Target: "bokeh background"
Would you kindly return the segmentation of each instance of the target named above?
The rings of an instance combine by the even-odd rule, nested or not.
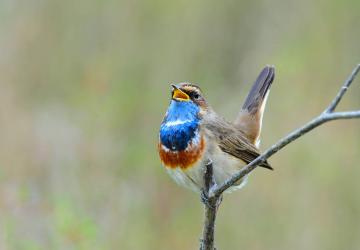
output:
[[[0,7],[0,249],[42,250],[49,249],[147,249],[152,250],[179,249],[197,249],[202,226],[203,211],[197,195],[174,184],[161,166],[156,151],[158,128],[169,102],[170,92],[169,82],[189,81],[200,84],[213,108],[230,120],[235,117],[250,86],[264,65],[276,65],[276,77],[265,114],[262,140],[264,149],[323,110],[356,64],[360,62],[359,0],[248,1],[193,1],[137,0],[133,1],[1,0]],[[323,126],[290,145],[270,159],[275,171],[255,170],[246,188],[225,197],[217,222],[217,245],[221,249],[360,249],[360,121],[337,121]],[[339,109],[360,109],[360,79],[356,80]]]

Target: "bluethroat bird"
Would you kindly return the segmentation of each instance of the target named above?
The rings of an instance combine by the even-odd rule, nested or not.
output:
[[[160,127],[158,150],[161,161],[172,178],[179,184],[200,193],[204,187],[204,173],[206,164],[210,161],[212,162],[215,185],[220,185],[244,166],[260,155],[258,148],[264,110],[271,85],[274,79],[274,67],[266,66],[261,72],[252,87],[235,121],[229,122],[215,112],[206,101],[199,86],[189,83],[181,83],[177,85],[172,85],[171,98],[170,104]],[[246,184],[247,176],[239,180],[229,191],[239,189]],[[272,169],[268,162],[263,162],[260,166],[265,168]]]

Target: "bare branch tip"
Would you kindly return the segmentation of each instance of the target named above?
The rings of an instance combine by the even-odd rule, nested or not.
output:
[[[360,62],[359,65],[358,63],[354,69],[353,74],[354,77],[359,73],[360,69]]]

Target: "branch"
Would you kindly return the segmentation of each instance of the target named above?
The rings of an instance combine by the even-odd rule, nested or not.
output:
[[[209,197],[214,197],[219,196],[226,190],[234,184],[240,179],[252,171],[260,164],[273,155],[281,149],[293,141],[320,125],[329,121],[340,119],[349,119],[360,118],[360,110],[356,111],[333,112],[343,97],[345,93],[349,87],[360,70],[360,63],[354,69],[350,76],[344,83],[342,87],[327,109],[317,117],[312,120],[300,128],[292,132],[265,151],[261,155],[241,169],[238,173],[233,176],[220,186],[213,190],[209,195]]]
[[[213,166],[211,160],[205,165],[204,180],[205,187],[201,195],[201,199],[204,204],[205,214],[203,232],[203,236],[201,240],[200,250],[214,250],[214,239],[215,223],[218,205],[218,199],[216,198],[209,199],[209,193],[212,187],[214,186],[215,182],[213,175]]]
[[[360,110],[353,111],[335,112],[334,111],[360,70],[360,63],[354,69],[337,94],[328,107],[320,115],[301,127],[295,130],[283,138],[273,145],[254,160],[241,169],[241,170],[226,181],[221,185],[216,187],[211,184],[213,180],[212,171],[212,164],[208,164],[206,167],[206,171],[204,175],[204,179],[206,188],[202,195],[202,199],[205,204],[205,218],[203,234],[200,250],[215,250],[214,245],[214,237],[215,221],[218,207],[221,201],[222,193],[256,168],[260,164],[276,153],[281,149],[290,143],[317,127],[327,122],[334,120],[360,118]],[[211,172],[210,177],[209,176],[209,171]]]

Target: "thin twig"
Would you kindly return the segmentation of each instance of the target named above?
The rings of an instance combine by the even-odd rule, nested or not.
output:
[[[353,71],[348,78],[344,83],[342,87],[335,98],[333,100],[326,110],[324,111],[328,113],[329,113],[333,112],[346,92],[355,78],[358,73],[360,69],[360,64],[358,64],[353,70]]]
[[[328,121],[332,120],[345,119],[349,119],[360,118],[360,111],[346,111],[344,112],[339,112],[329,113],[331,114],[326,116],[328,117],[326,117]]]
[[[200,250],[214,250],[214,232],[216,215],[219,201],[223,192],[233,185],[239,180],[252,171],[260,164],[284,147],[295,140],[317,127],[329,121],[341,119],[349,119],[360,118],[360,110],[353,111],[335,112],[334,111],[360,70],[360,63],[354,69],[337,94],[328,107],[320,115],[301,127],[295,130],[280,140],[265,151],[261,155],[241,169],[241,170],[226,181],[221,185],[215,188],[208,188],[206,193],[208,202],[210,200],[212,205],[216,204],[215,207],[205,206],[205,220],[202,240]],[[207,242],[208,237],[211,241]]]

